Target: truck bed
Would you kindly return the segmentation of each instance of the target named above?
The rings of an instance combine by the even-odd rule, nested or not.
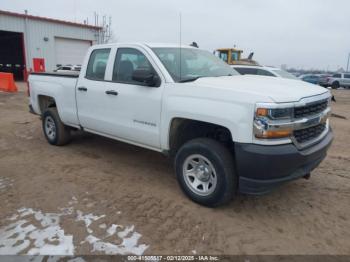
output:
[[[31,103],[33,110],[36,114],[40,114],[44,113],[40,111],[40,97],[49,97],[54,98],[57,105],[57,109],[62,120],[65,124],[74,126],[79,124],[77,117],[75,94],[75,90],[76,86],[78,80],[79,72],[70,73],[62,72],[42,72],[38,73],[30,73],[28,80],[30,88],[30,95]]]

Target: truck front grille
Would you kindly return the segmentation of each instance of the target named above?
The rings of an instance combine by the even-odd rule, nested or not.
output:
[[[319,101],[310,105],[300,107],[296,107],[294,110],[294,118],[299,118],[306,117],[312,115],[314,115],[320,113],[325,110],[328,106],[328,100],[321,100],[323,101]]]
[[[322,123],[305,129],[297,130],[296,129],[293,133],[294,137],[298,143],[302,144],[320,136],[325,129],[326,129],[326,123]]]

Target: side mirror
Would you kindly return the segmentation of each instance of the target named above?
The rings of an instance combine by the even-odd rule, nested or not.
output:
[[[158,85],[158,78],[153,71],[152,71],[148,69],[136,69],[135,71],[134,69],[132,76],[132,80],[143,83],[144,84],[147,86],[154,87]]]

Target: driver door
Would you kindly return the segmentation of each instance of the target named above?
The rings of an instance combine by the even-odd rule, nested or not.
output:
[[[114,57],[112,73],[107,77],[109,81],[105,82],[105,87],[107,91],[116,92],[105,96],[110,107],[105,111],[106,117],[112,128],[109,131],[112,135],[119,138],[133,143],[142,144],[147,147],[160,148],[160,126],[161,106],[163,87],[163,81],[160,81],[158,86],[148,86],[141,82],[133,80],[133,74],[136,69],[144,69],[152,71],[157,78],[160,79],[160,73],[155,64],[145,51],[137,48],[119,47]]]

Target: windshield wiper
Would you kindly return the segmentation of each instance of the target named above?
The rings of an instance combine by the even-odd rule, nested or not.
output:
[[[205,76],[198,76],[196,77],[188,78],[179,80],[178,82],[180,83],[191,82],[195,81],[200,78]]]

